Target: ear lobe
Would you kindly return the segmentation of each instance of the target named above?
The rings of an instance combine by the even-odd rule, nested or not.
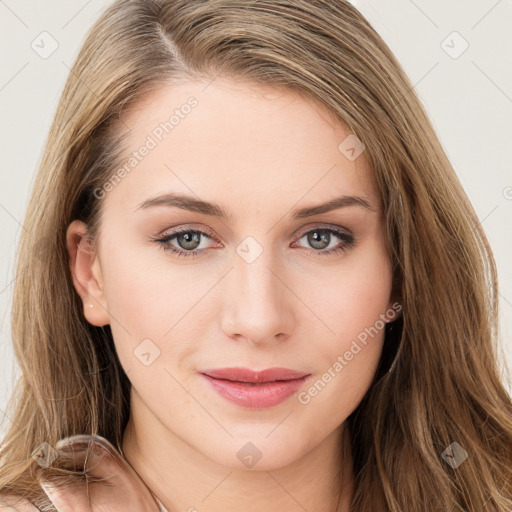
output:
[[[103,281],[99,259],[88,239],[87,225],[81,221],[75,220],[68,226],[66,237],[66,241],[69,257],[70,269],[74,286],[83,301],[83,309],[84,315],[88,322],[96,326],[103,326],[110,323],[110,319],[103,289]]]
[[[402,312],[403,306],[400,300],[390,300],[386,312],[386,322],[393,322],[402,316]]]

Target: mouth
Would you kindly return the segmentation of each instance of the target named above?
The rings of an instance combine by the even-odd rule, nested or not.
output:
[[[243,368],[223,368],[201,372],[202,376],[219,395],[230,402],[246,408],[262,408],[274,406],[288,399],[299,390],[311,374],[283,368],[272,368],[261,371],[254,371]]]

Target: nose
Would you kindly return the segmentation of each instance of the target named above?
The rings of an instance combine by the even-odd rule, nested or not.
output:
[[[287,286],[286,272],[280,264],[278,266],[270,251],[265,251],[254,261],[249,263],[242,258],[235,254],[234,267],[227,279],[222,315],[222,329],[225,334],[234,339],[245,340],[256,346],[266,346],[274,344],[277,340],[285,340],[291,335],[293,326],[295,322],[293,311],[293,294]]]

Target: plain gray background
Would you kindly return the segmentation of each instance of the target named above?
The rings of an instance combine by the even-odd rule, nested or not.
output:
[[[512,278],[510,264],[512,260],[512,175],[509,162],[512,158],[512,56],[509,38],[512,15],[512,0],[429,0],[353,0],[353,4],[362,12],[391,48],[409,76],[432,121],[440,139],[477,213],[492,246],[497,260],[500,284],[500,360],[512,367]],[[0,156],[0,420],[4,419],[0,433],[6,429],[10,420],[3,413],[19,370],[12,351],[10,329],[12,289],[15,278],[14,253],[34,178],[55,109],[70,68],[88,29],[110,1],[100,0],[78,1],[48,0],[44,2],[0,0],[0,33],[1,43],[0,92],[2,150]],[[512,383],[506,383],[508,390],[512,392]]]

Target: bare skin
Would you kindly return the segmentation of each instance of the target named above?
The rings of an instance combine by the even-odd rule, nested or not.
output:
[[[74,220],[66,232],[74,284],[83,301],[84,316],[94,326],[110,325],[120,360],[131,382],[131,416],[123,438],[123,455],[169,512],[183,510],[191,512],[268,511],[348,512],[353,490],[352,456],[340,457],[344,422],[368,390],[382,352],[383,328],[350,357],[345,357],[360,333],[388,316],[393,304],[391,262],[386,247],[384,217],[365,152],[352,160],[337,148],[351,132],[320,107],[294,93],[218,79],[209,85],[199,81],[166,86],[152,93],[122,118],[131,129],[127,139],[126,159],[145,144],[156,128],[192,96],[198,101],[161,140],[142,157],[134,169],[104,194],[101,234],[94,249],[85,242],[86,224]],[[229,401],[215,392],[201,374],[204,369],[237,366],[258,370],[281,366],[311,374],[298,393],[271,407],[250,409]],[[149,198],[171,192],[222,205],[232,217],[220,218],[167,205],[139,208]],[[294,210],[322,204],[343,195],[362,197],[371,208],[355,204],[307,217],[291,219]],[[189,234],[165,242],[182,253],[199,250],[197,257],[179,257],[156,241],[176,229],[189,229]],[[261,458],[251,468],[239,457],[241,449],[251,450]],[[352,237],[353,244],[331,232],[330,227]],[[332,368],[341,355],[344,362],[341,370]],[[194,247],[191,231],[201,231]],[[347,250],[325,254],[338,246]],[[319,380],[324,386],[309,392]]]

